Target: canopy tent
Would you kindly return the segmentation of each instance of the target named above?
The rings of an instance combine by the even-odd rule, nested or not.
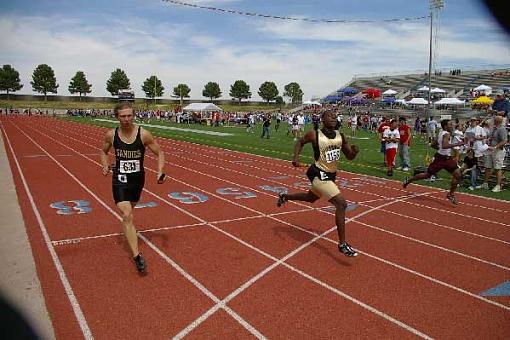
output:
[[[429,91],[429,87],[425,86],[421,86],[423,87],[417,89],[417,91],[423,92],[424,91]]]
[[[222,112],[223,110],[219,107],[216,105],[212,103],[192,103],[183,108],[183,112]]]
[[[493,103],[493,100],[486,96],[480,96],[471,102],[471,103],[476,104],[482,104],[489,105]]]
[[[322,104],[316,101],[306,101],[301,104],[304,106],[322,106]]]
[[[398,92],[394,90],[390,89],[387,90],[382,93],[382,95],[389,95],[389,96],[397,94]]]
[[[407,103],[405,99],[397,99],[396,98],[395,103],[404,104],[402,105],[407,105]]]
[[[435,102],[434,105],[464,105],[465,103],[465,101],[457,99],[458,98],[443,98],[440,100]]]
[[[430,90],[432,91],[429,92],[434,93],[443,93],[447,92],[443,89],[437,87]]]
[[[493,89],[489,86],[483,84],[473,89],[475,91],[484,91],[491,90]]]
[[[369,99],[373,99],[381,97],[381,91],[377,89],[373,88],[368,88],[361,93],[365,94]]]
[[[381,102],[388,103],[393,103],[397,100],[393,97],[386,97],[382,99]]]
[[[348,102],[349,105],[362,105],[367,103],[367,100],[365,98],[361,97],[353,97],[349,99]]]
[[[492,92],[492,88],[489,86],[483,84],[473,89],[475,91],[482,92],[486,95],[490,95]]]
[[[341,100],[342,100],[342,96],[336,95],[327,95],[323,100],[324,102],[329,103],[335,103]]]
[[[352,87],[347,87],[340,89],[336,92],[341,93],[342,93],[346,95],[350,95],[358,93],[359,91]]]
[[[428,101],[423,98],[412,98],[410,101],[406,102],[407,104],[418,105],[424,105],[428,104]]]

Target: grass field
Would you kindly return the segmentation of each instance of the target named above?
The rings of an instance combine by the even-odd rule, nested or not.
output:
[[[149,128],[155,135],[166,138],[213,146],[287,160],[292,160],[294,144],[292,137],[286,136],[287,124],[283,122],[278,132],[274,132],[274,122],[271,128],[271,139],[260,139],[262,128],[261,123],[256,126],[253,133],[247,133],[245,125],[237,126],[231,126],[215,127],[191,124],[177,124],[165,121],[160,123],[153,119],[150,124],[177,127],[183,129],[205,130],[231,133],[231,136],[218,136],[198,134],[188,131],[165,130],[152,127]],[[349,139],[351,144],[359,145],[360,152],[354,161],[341,160],[340,165],[341,170],[380,177],[386,177],[386,170],[383,166],[383,157],[379,150],[379,144],[376,134],[359,130],[354,138],[350,136],[350,130],[344,127],[343,132]],[[412,167],[423,165],[427,154],[431,157],[435,151],[427,146],[424,140],[419,137],[414,137],[410,151]],[[489,190],[482,190],[468,191],[468,182],[462,182],[457,191],[488,197],[506,200],[510,200],[510,192],[507,185],[501,193],[493,193]],[[449,188],[450,176],[445,170],[439,173],[440,178],[434,182],[425,181],[417,182],[422,185],[440,188]],[[117,121],[108,122],[98,121],[88,117],[67,117],[62,119],[77,121],[83,123],[109,127],[115,126]],[[313,159],[312,148],[308,144],[303,151],[301,159],[302,163],[311,163]],[[393,179],[402,180],[411,174],[396,170]],[[311,130],[311,124],[306,128]],[[397,166],[400,164],[397,157]]]

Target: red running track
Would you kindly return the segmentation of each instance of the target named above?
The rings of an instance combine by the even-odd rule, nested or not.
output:
[[[158,139],[167,156],[169,181],[162,185],[155,184],[155,159],[151,156],[146,157],[147,179],[142,202],[156,205],[135,210],[135,222],[140,232],[141,248],[148,260],[148,275],[139,277],[129,257],[111,194],[109,180],[100,175],[97,156],[105,129],[41,117],[1,117],[3,135],[45,299],[58,338],[163,338],[189,336],[200,338],[246,338],[332,338],[344,335],[362,338],[507,338],[510,333],[510,298],[481,296],[481,292],[510,280],[510,226],[507,221],[510,203],[460,194],[461,205],[452,206],[445,200],[443,191],[414,185],[404,191],[399,182],[340,172],[339,186],[353,208],[348,212],[347,238],[361,253],[357,259],[346,258],[336,251],[337,238],[327,201],[311,205],[290,202],[282,208],[275,207],[275,186],[293,190],[307,190],[303,169],[292,169],[287,162],[189,143]],[[69,215],[56,213],[55,201],[71,207]],[[77,208],[76,200],[88,201],[87,213]]]

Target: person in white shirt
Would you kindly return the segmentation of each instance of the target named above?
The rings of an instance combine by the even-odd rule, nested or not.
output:
[[[391,119],[389,128],[384,130],[383,135],[383,141],[385,141],[386,149],[385,158],[386,156],[387,172],[387,176],[393,176],[393,168],[395,164],[395,159],[400,139],[400,134],[397,125],[397,119]]]
[[[436,135],[437,123],[432,116],[429,120],[427,123],[427,135],[430,143],[435,139]]]
[[[486,130],[479,125],[476,117],[471,117],[469,126],[466,130],[464,134],[465,137],[468,142],[468,147],[473,148],[476,167],[475,169],[471,170],[472,184],[476,183],[478,165],[480,161],[484,156],[487,146],[486,142],[487,136]],[[481,188],[481,184],[480,186],[475,185],[474,188],[479,189]]]

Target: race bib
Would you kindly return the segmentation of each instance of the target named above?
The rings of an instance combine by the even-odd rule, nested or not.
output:
[[[120,163],[120,165],[119,172],[124,174],[131,173],[140,172],[140,161],[138,160],[133,160],[125,161],[121,160]]]
[[[325,152],[325,158],[327,163],[332,163],[330,162],[337,161],[340,157],[340,149],[332,149],[334,150],[329,150]]]

